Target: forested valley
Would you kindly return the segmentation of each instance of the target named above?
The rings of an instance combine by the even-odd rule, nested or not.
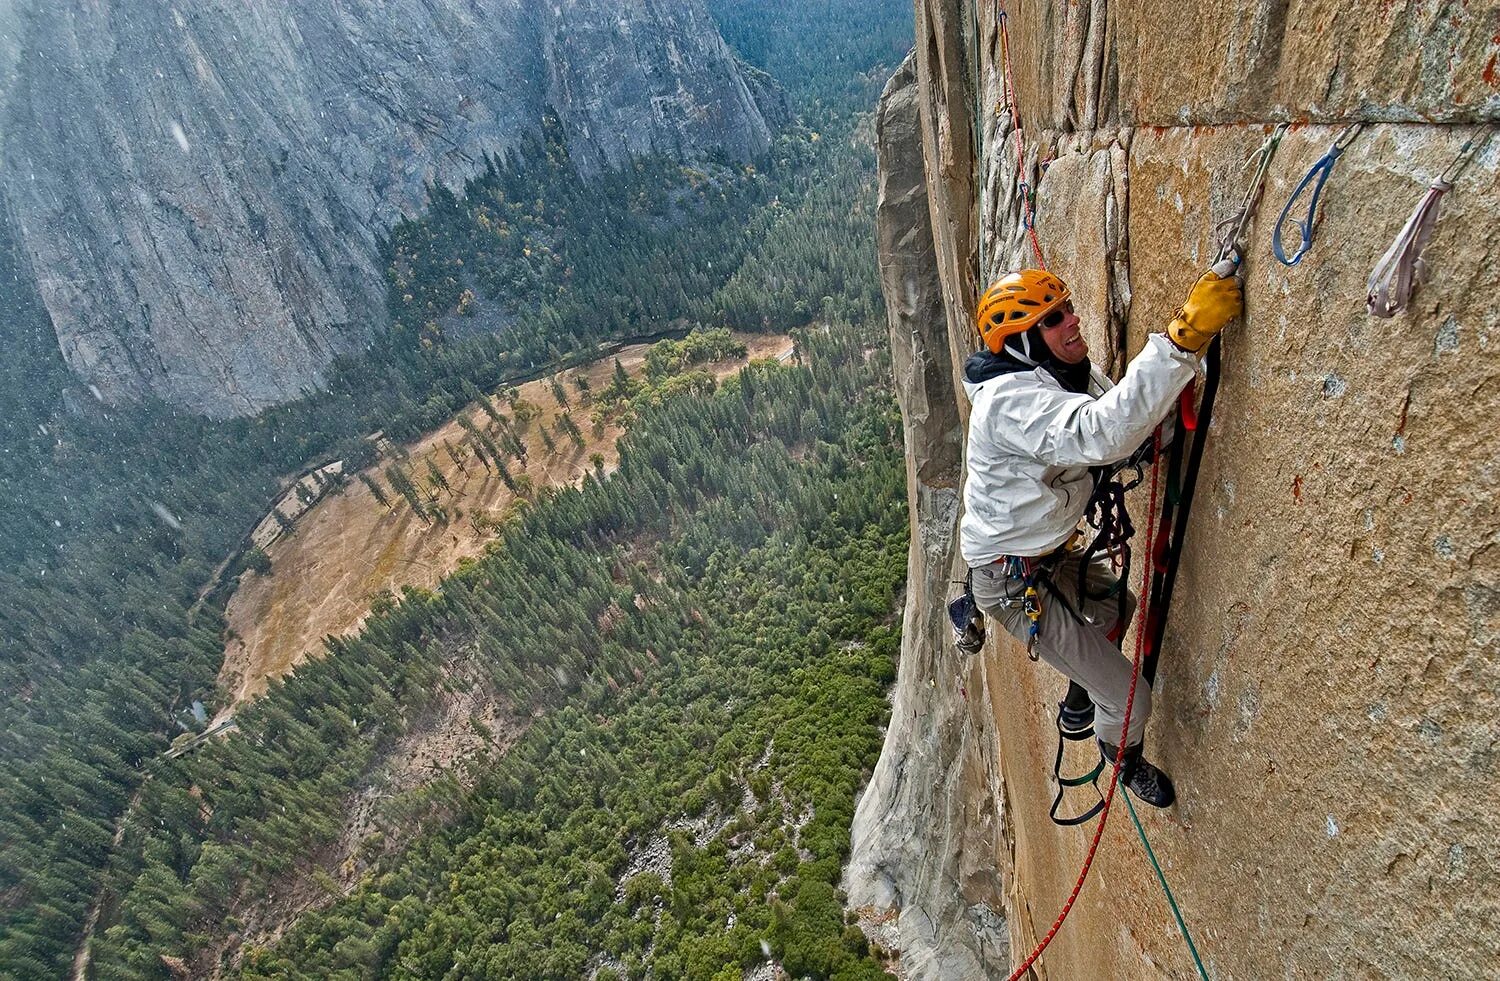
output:
[[[874,761],[895,643],[906,534],[897,422],[888,389],[871,233],[873,161],[865,115],[911,32],[905,3],[710,3],[730,44],[785,85],[797,114],[763,162],[680,165],[652,158],[585,184],[549,127],[515,159],[496,162],[460,196],[435,188],[428,213],[395,229],[388,244],[391,328],[362,356],[336,364],[325,390],[245,420],[210,421],[155,402],[105,408],[67,374],[36,296],[7,289],[1,310],[9,357],[0,362],[0,719],[0,977],[66,976],[96,911],[89,977],[163,979],[231,965],[246,976],[731,977],[769,957],[815,978],[879,975],[861,934],[846,928],[835,889],[860,775]],[[239,567],[210,582],[291,475],[331,458],[357,469],[375,461],[372,431],[401,442],[432,429],[475,399],[551,364],[588,360],[601,342],[700,328],[796,331],[799,366],[757,365],[711,394],[692,389],[640,404],[616,474],[544,498],[501,533],[491,553],[431,593],[412,591],[238,716],[240,732],[175,761],[160,758],[170,740],[215,707],[225,596]],[[368,787],[395,746],[459,685],[478,686],[529,727],[503,755],[380,801],[350,885],[322,865],[336,849],[355,787]],[[323,894],[279,941],[236,951],[246,903],[312,881]],[[0,242],[0,280],[19,283],[11,242]]]

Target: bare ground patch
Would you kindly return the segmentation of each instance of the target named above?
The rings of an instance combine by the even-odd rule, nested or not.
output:
[[[391,490],[392,508],[380,504],[365,485],[355,480],[318,501],[296,520],[295,531],[267,547],[272,564],[268,575],[247,573],[227,606],[228,636],[219,682],[228,699],[223,715],[265,691],[270,681],[325,650],[321,639],[359,630],[377,597],[409,587],[432,589],[466,560],[481,556],[517,500],[498,474],[487,470],[469,453],[462,467],[447,454],[445,443],[458,448],[468,436],[456,419],[404,448],[413,473],[423,475],[430,460],[450,486],[441,503],[455,516],[449,522],[426,524]],[[530,725],[472,662],[461,658],[451,666],[449,684],[436,707],[397,741],[349,798],[337,841],[301,862],[264,893],[240,898],[224,936],[197,964],[203,974],[217,976],[254,948],[274,946],[304,912],[329,905],[355,888],[363,876],[422,832],[451,818],[451,803],[426,788],[448,779],[459,792],[471,786],[484,762],[507,751]],[[589,457],[600,453],[606,473],[617,467],[620,426],[611,425],[595,437],[573,377],[582,375],[594,391],[605,389],[614,370],[613,357],[561,374],[565,392],[585,439],[582,449],[560,433],[547,453],[538,430],[553,432],[563,410],[547,377],[520,386],[520,396],[541,410],[521,434],[528,453],[525,469],[512,460],[512,474],[528,476],[536,490],[578,484],[592,467]],[[741,335],[749,356],[705,366],[721,379],[737,372],[751,359],[782,357],[792,349],[785,336]],[[619,361],[633,377],[642,374],[648,345],[636,345],[618,352]],[[383,485],[387,458],[366,473]],[[481,427],[489,420],[476,405],[464,410]]]
[[[358,629],[369,614],[374,597],[409,586],[432,589],[464,560],[477,558],[494,538],[491,522],[502,522],[517,500],[497,474],[488,471],[470,454],[463,470],[444,451],[444,443],[460,446],[467,435],[456,419],[406,447],[413,473],[423,476],[430,460],[451,486],[443,504],[463,512],[448,524],[424,524],[404,502],[388,508],[379,504],[364,485],[355,481],[319,501],[297,520],[294,531],[266,548],[272,564],[268,575],[246,574],[226,607],[229,630],[219,682],[229,704],[225,711],[264,692],[271,679],[285,675],[310,656],[321,655],[323,636],[342,636]],[[542,425],[551,433],[562,410],[547,378],[520,385],[521,397],[537,406],[542,414],[526,427],[527,465],[513,472],[528,476],[536,489],[578,484],[589,470],[592,453],[602,454],[606,473],[618,465],[619,426],[610,425],[596,438],[572,378],[582,374],[596,392],[607,386],[614,362],[608,357],[595,364],[563,372],[562,380],[585,441],[580,450],[566,436],[556,436],[554,452],[546,453],[537,430]],[[790,338],[776,335],[736,335],[749,349],[749,359],[781,357],[792,348]],[[617,356],[630,375],[641,375],[648,344],[625,348]],[[738,371],[747,362],[740,358],[707,366],[721,379]],[[488,420],[475,405],[464,410],[480,425]],[[382,463],[366,473],[383,484]]]

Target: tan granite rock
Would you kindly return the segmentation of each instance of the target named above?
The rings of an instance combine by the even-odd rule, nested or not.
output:
[[[1295,185],[1340,130],[1334,123],[1292,128],[1274,160],[1246,268],[1247,317],[1225,334],[1223,377],[1158,682],[1147,751],[1178,780],[1178,806],[1141,815],[1213,978],[1487,978],[1500,958],[1500,885],[1491,829],[1500,728],[1500,368],[1500,138],[1485,150],[1442,204],[1425,279],[1407,313],[1382,321],[1365,313],[1366,278],[1424,191],[1474,127],[1420,122],[1494,119],[1500,112],[1483,67],[1500,40],[1500,9],[1492,4],[1169,7],[1162,4],[1007,4],[1026,146],[1018,173],[1014,127],[1002,107],[993,9],[956,0],[920,0],[917,55],[933,239],[953,369],[966,354],[976,285],[1003,270],[1034,263],[1016,192],[1021,178],[1037,186],[1037,233],[1049,266],[1071,284],[1096,356],[1133,352],[1168,319],[1215,250],[1214,226],[1234,213],[1250,175],[1245,163],[1279,118],[1377,117],[1337,165],[1324,193],[1316,245],[1295,269],[1270,256],[1272,222]],[[933,808],[933,794],[883,795],[883,821],[914,830],[903,851],[856,821],[854,855],[892,880],[973,861],[975,841],[990,841],[1015,960],[1050,928],[1081,867],[1091,835],[1049,823],[1052,710],[1064,680],[999,637],[980,663],[945,680],[956,654],[940,629],[940,575],[915,538],[901,686],[933,674],[920,718],[891,727],[877,780],[941,787],[947,811]],[[1088,885],[1034,974],[1042,978],[1188,978],[1195,972],[1126,813],[1112,814]],[[1004,977],[1010,967],[957,931],[905,931],[905,963],[924,965],[913,977]],[[959,921],[931,888],[891,892],[905,923]],[[904,252],[888,223],[907,219],[882,209],[882,262],[918,282],[924,253]],[[912,493],[917,528],[941,515],[930,494]],[[973,956],[982,971],[946,975],[936,966]],[[912,402],[914,372],[900,372],[903,406]],[[926,418],[942,392],[923,382]],[[1088,749],[1075,747],[1068,768],[1087,767]],[[908,419],[908,438],[918,444],[926,430]]]
[[[978,674],[977,663],[961,664],[951,643],[943,603],[955,566],[963,433],[955,396],[941,286],[938,280],[921,144],[914,58],[909,58],[883,94],[879,117],[881,274],[889,306],[894,368],[905,424],[912,529],[902,654],[885,751],[861,799],[854,822],[854,848],[844,882],[852,906],[900,912],[896,922],[906,974],[914,978],[976,977],[1006,960],[1002,884],[991,858],[1000,845],[992,728],[970,714],[968,698],[950,697]]]

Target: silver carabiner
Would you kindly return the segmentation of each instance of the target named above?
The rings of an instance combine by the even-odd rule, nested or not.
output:
[[[1497,128],[1494,124],[1489,124],[1463,144],[1454,160],[1439,176],[1438,181],[1450,185],[1454,184],[1472,160],[1488,141]]]
[[[1331,149],[1341,153],[1353,143],[1365,125],[1363,121],[1356,121],[1345,128],[1335,140],[1332,145]]]

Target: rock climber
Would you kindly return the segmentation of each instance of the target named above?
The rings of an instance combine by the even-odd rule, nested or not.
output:
[[[1117,386],[1092,367],[1068,287],[1049,271],[1026,269],[1003,276],[986,290],[978,304],[977,323],[985,346],[967,360],[963,376],[971,405],[960,551],[970,569],[974,604],[1071,680],[1058,722],[1068,738],[1086,738],[1092,728],[1107,762],[1116,760],[1133,668],[1118,646],[1137,600],[1115,579],[1107,553],[1087,560],[1079,525],[1102,468],[1128,459],[1145,445],[1173,409],[1178,393],[1196,376],[1198,352],[1242,309],[1241,292],[1235,277],[1203,273],[1164,333],[1151,334]],[[1150,687],[1143,680],[1136,688],[1120,779],[1139,799],[1161,808],[1176,799],[1170,778],[1142,757],[1143,732],[1152,707]]]

